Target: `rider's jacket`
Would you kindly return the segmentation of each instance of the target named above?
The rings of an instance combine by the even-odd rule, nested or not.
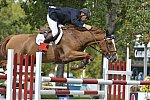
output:
[[[48,11],[49,17],[53,20],[57,22],[59,23],[57,24],[62,24],[63,25],[67,23],[70,23],[75,25],[81,28],[83,27],[83,24],[80,20],[80,10],[68,7],[61,7],[63,8],[59,7],[55,7],[49,6]]]

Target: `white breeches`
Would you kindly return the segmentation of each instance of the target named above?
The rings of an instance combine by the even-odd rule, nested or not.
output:
[[[53,37],[56,36],[56,35],[58,32],[57,22],[51,19],[47,13],[47,19],[49,26],[52,31],[52,35]]]

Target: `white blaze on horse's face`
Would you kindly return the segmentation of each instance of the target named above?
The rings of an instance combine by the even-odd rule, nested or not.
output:
[[[118,58],[118,56],[116,52],[117,51],[116,48],[115,42],[113,38],[112,40],[112,44],[113,42],[115,52],[116,58],[117,60]]]
[[[117,59],[116,47],[115,44],[114,39],[109,38],[105,38],[100,44],[102,52],[108,59],[112,61],[116,61]]]

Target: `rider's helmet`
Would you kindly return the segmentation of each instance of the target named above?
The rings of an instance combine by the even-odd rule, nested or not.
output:
[[[79,11],[82,12],[86,15],[88,19],[90,18],[91,14],[90,10],[86,8],[83,8]]]

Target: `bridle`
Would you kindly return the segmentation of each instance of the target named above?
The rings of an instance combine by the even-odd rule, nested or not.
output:
[[[109,57],[108,59],[110,59],[114,56],[111,54],[117,53],[117,51],[115,49],[114,51],[110,50],[109,46],[108,48],[109,43],[108,42],[108,38],[105,37],[106,47],[107,45],[107,50],[109,54],[108,53]],[[110,39],[112,39],[111,37]],[[115,44],[114,45],[115,47]]]
[[[113,52],[118,52],[115,50],[116,51],[111,51],[109,47],[108,48],[109,43],[108,42],[108,38],[106,38],[106,35],[103,40],[107,43],[106,44],[108,54],[104,54],[99,46],[99,43],[101,43],[101,41],[97,41],[96,38],[95,34],[90,30],[89,31],[91,34],[96,44],[99,48],[99,50],[92,46],[90,46],[90,47],[103,54],[106,58],[110,59],[114,56],[113,55],[112,56]],[[112,39],[111,37],[110,39]]]

